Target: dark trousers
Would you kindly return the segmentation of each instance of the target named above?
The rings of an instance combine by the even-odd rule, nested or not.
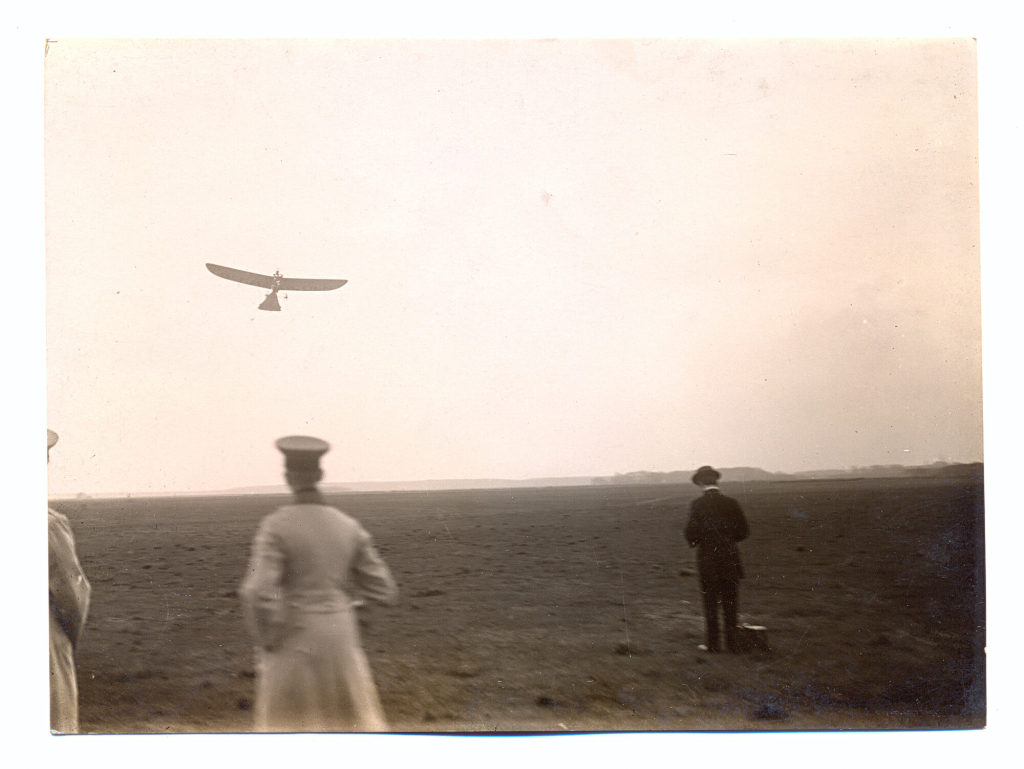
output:
[[[701,576],[701,585],[706,625],[706,644],[709,650],[716,651],[721,650],[718,613],[721,606],[724,617],[726,647],[731,651],[735,649],[735,631],[738,621],[738,589],[739,583],[737,579],[724,579],[716,575]]]

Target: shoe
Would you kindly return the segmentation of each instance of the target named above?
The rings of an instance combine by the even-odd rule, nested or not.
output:
[[[705,644],[699,644],[697,647],[699,651],[707,653],[718,653],[720,649],[710,647]]]

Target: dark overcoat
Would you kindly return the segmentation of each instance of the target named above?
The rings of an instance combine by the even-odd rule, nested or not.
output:
[[[697,566],[703,581],[713,581],[738,580],[744,576],[737,543],[748,536],[748,525],[742,509],[736,500],[723,494],[716,489],[709,489],[691,503],[690,516],[685,529],[685,536],[690,546],[697,548]]]

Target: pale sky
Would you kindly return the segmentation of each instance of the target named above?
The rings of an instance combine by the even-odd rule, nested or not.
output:
[[[289,433],[316,434],[334,445],[323,463],[328,482],[446,478],[518,478],[745,465],[780,471],[982,459],[977,90],[974,41],[958,40],[450,41],[58,40],[45,61],[47,423],[62,436],[48,469],[49,493],[197,491],[279,483],[281,461],[272,441]],[[289,294],[280,314],[257,311],[264,290],[225,281],[205,271],[206,261],[263,273],[349,279],[337,292]]]

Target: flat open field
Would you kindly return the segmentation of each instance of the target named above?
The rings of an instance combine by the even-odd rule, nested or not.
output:
[[[401,605],[370,610],[363,636],[390,723],[395,732],[481,732],[936,728],[980,727],[985,723],[983,496],[981,480],[895,479],[723,484],[745,507],[752,534],[741,546],[747,573],[740,592],[740,621],[767,626],[771,654],[703,656],[695,647],[704,637],[693,555],[681,536],[694,486],[599,486],[503,490],[335,494],[329,501],[363,521],[401,585]],[[250,730],[254,680],[252,653],[236,595],[258,519],[286,499],[273,495],[54,501],[71,518],[84,568],[93,584],[93,601],[78,661],[83,732],[244,732]]]

